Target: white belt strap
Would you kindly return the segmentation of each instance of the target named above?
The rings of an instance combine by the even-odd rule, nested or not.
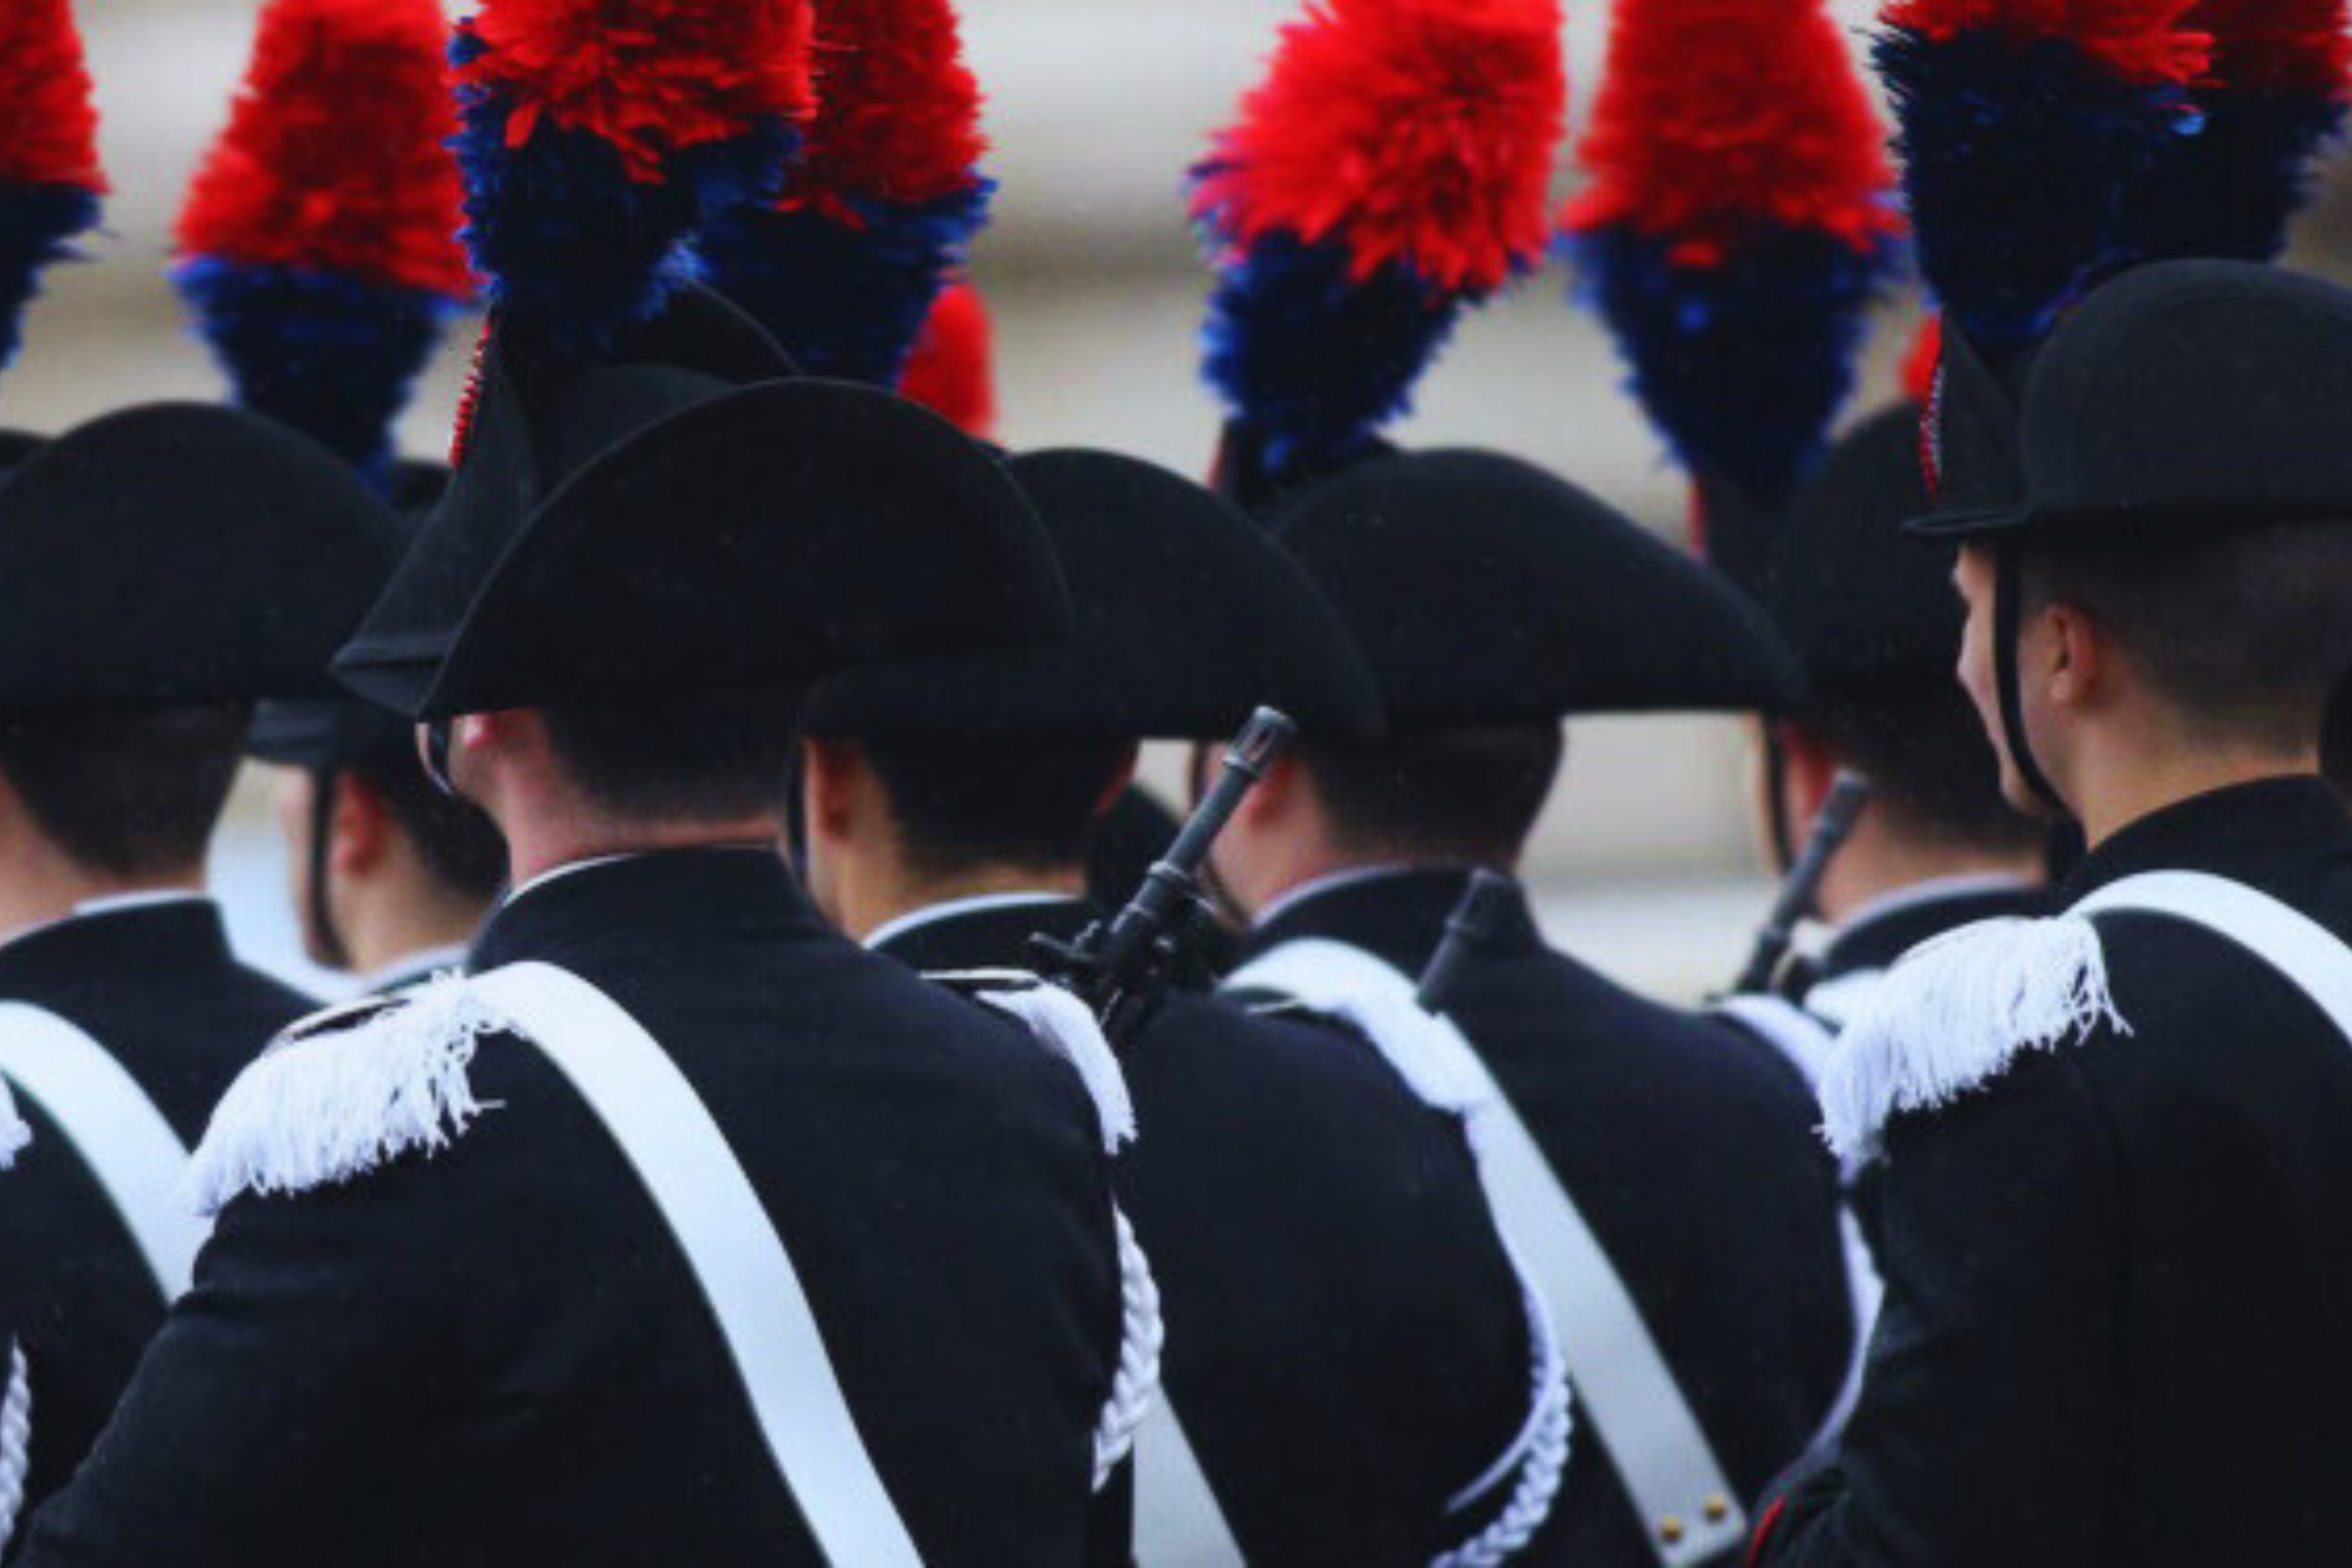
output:
[[[2281,902],[2235,881],[2207,873],[2165,871],[2132,876],[2101,888],[2077,905],[2072,912],[2082,915],[2123,911],[2159,913],[2196,924],[2239,946],[2302,990],[2352,1043],[2352,950],[2336,935]]]
[[[1469,1115],[1485,1189],[1499,1227],[1550,1304],[1556,1334],[1590,1427],[1597,1433],[1641,1516],[1651,1550],[1665,1568],[1687,1568],[1739,1545],[1747,1533],[1744,1511],[1624,1283],[1530,1133],[1457,1025],[1420,1009],[1412,981],[1371,954],[1339,942],[1305,940],[1280,946],[1230,977],[1231,989],[1280,992],[1360,1027],[1415,1085],[1442,1077],[1453,1101],[1476,1089]]]
[[[1226,1568],[1246,1560],[1177,1415],[1164,1395],[1146,1417],[1135,1441],[1135,1558],[1142,1568]]]
[[[0,1004],[0,1073],[53,1120],[96,1178],[130,1234],[167,1303],[189,1289],[196,1256],[211,1231],[187,1200],[182,1179],[189,1152],[147,1094],[120,1061],[93,1038],[53,1012],[24,1003]]]
[[[1748,1030],[1776,1050],[1800,1074],[1809,1089],[1817,1089],[1835,1044],[1835,1034],[1821,1019],[1783,998],[1774,995],[1742,994],[1728,997],[1716,1003],[1712,1010]]]
[[[564,1074],[627,1156],[671,1230],[714,1313],[777,1467],[826,1559],[846,1567],[919,1565],[919,1556],[864,1445],[831,1363],[808,1300],[775,1227],[714,1119],[670,1056],[628,1013],[589,983],[552,965],[524,962],[471,981],[473,989]]]

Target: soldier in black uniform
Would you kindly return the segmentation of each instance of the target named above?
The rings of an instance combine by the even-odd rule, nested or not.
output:
[[[849,661],[1024,642],[1066,630],[1067,601],[1026,500],[996,464],[944,422],[881,392],[795,379],[759,331],[711,297],[689,293],[600,355],[555,348],[517,318],[497,318],[453,486],[338,667],[352,689],[423,720],[442,773],[501,823],[519,884],[477,944],[473,974],[296,1029],[229,1094],[195,1159],[197,1188],[220,1215],[195,1289],[163,1331],[93,1461],[34,1524],[27,1563],[1074,1561],[1124,1554],[1094,1491],[1121,1454],[1152,1384],[1149,1276],[1118,1239],[1107,1175],[1115,1106],[1024,1027],[865,955],[830,931],[795,888],[776,849],[797,688]]]
[[[205,884],[208,846],[232,785],[254,701],[325,690],[324,661],[362,615],[397,546],[391,515],[341,465],[304,438],[226,409],[157,405],[103,417],[39,449],[0,485],[0,994],[7,1015],[0,1063],[32,1129],[32,1145],[0,1188],[0,1237],[18,1379],[30,1376],[30,1449],[0,1421],[0,1469],[35,1503],[65,1482],[101,1428],[171,1298],[184,1289],[202,1233],[177,1179],[215,1102],[273,1034],[316,1004],[236,961]],[[285,596],[256,613],[256,585]]]
[[[354,973],[365,991],[381,993],[413,986],[465,964],[466,952],[507,881],[507,854],[497,828],[477,808],[439,789],[421,767],[411,725],[390,713],[350,697],[263,704],[249,737],[248,754],[277,770],[276,805],[305,949],[314,963]],[[412,517],[422,514],[447,481],[440,465],[402,464],[396,499]]]
[[[1179,990],[1122,1053],[1141,1136],[1118,1169],[1119,1192],[1156,1267],[1170,1328],[1166,1380],[1174,1424],[1154,1423],[1139,1439],[1139,1549],[1144,1562],[1419,1563],[1484,1536],[1489,1561],[1542,1520],[1561,1451],[1521,1453],[1533,1407],[1565,1392],[1537,1377],[1526,1299],[1494,1230],[1459,1125],[1423,1105],[1377,1054],[1353,1037],[1310,1022],[1256,1017],[1200,992]],[[1190,738],[1234,730],[1261,698],[1319,735],[1358,735],[1378,726],[1378,695],[1345,632],[1300,572],[1245,518],[1200,487],[1154,466],[1098,451],[1025,454],[1010,465],[1054,536],[1080,616],[1072,643],[1038,655],[852,672],[816,697],[802,767],[811,881],[819,903],[876,950],[926,971],[1032,966],[1034,933],[1066,942],[1106,911],[1084,895],[1089,835],[1135,763],[1138,737]],[[1516,1496],[1510,1522],[1487,1532]]]
[[[2352,1365],[2340,1330],[2352,1300],[2341,1238],[2352,1226],[2352,823],[2316,774],[2321,714],[2351,651],[2341,611],[2352,583],[2352,460],[2339,435],[2352,404],[2352,295],[2249,264],[2184,263],[2143,269],[2092,295],[2046,346],[2032,374],[2020,422],[2024,503],[1938,516],[1922,525],[1962,545],[1958,579],[1969,607],[1961,668],[1998,752],[2009,797],[2077,814],[2091,850],[2061,891],[2067,915],[1973,927],[1906,959],[1847,1030],[1823,1092],[1829,1131],[1844,1153],[1876,1159],[1887,1295],[1860,1403],[1836,1461],[1774,1503],[1753,1552],[1759,1564],[2172,1564],[2339,1561],[2352,1536],[2328,1502],[2352,1451]]]
[[[1336,988],[1393,1018],[1409,1014],[1410,980],[1428,964],[1474,868],[1512,868],[1562,759],[1560,719],[1571,712],[1773,708],[1792,700],[1797,672],[1759,610],[1728,583],[1564,481],[1499,455],[1453,451],[1377,457],[1310,487],[1272,514],[1273,524],[1368,653],[1394,733],[1365,742],[1308,740],[1245,806],[1215,858],[1223,886],[1255,920],[1235,984],[1292,992],[1346,963]],[[1536,1144],[1601,1260],[1536,1278],[1552,1299],[1580,1405],[1580,1435],[1544,1560],[1636,1564],[1711,1540],[1716,1556],[1737,1538],[1739,1509],[1805,1445],[1838,1393],[1852,1337],[1837,1223],[1835,1173],[1821,1157],[1804,1084],[1768,1047],[1737,1028],[1642,1001],[1546,945],[1522,895],[1460,970],[1449,1012]],[[1619,1328],[1602,1349],[1579,1339],[1605,1309]],[[1635,1431],[1674,1435],[1644,1446]]]

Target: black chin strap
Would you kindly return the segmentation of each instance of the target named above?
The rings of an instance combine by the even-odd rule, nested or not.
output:
[[[448,719],[428,720],[424,727],[423,765],[428,778],[445,797],[455,800],[460,798],[451,776],[452,735],[453,721]]]
[[[1794,863],[1796,855],[1787,817],[1788,809],[1787,758],[1777,721],[1766,715],[1762,720],[1766,797],[1770,847],[1775,858],[1774,874],[1786,876]]]
[[[2024,723],[2020,660],[2020,636],[2022,624],[2022,550],[2016,539],[2002,538],[1995,545],[1994,630],[1997,699],[2010,760],[2034,797],[2062,818],[2071,818],[2073,812],[2035,761]]]
[[[329,766],[312,770],[314,792],[309,832],[309,874],[307,897],[312,931],[319,956],[329,968],[350,969],[350,955],[331,914],[327,889],[335,797],[339,773],[335,767]]]

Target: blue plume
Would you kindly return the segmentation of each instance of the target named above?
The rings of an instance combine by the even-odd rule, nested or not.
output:
[[[2180,139],[2131,190],[2125,208],[2121,246],[2134,259],[2226,258],[2268,263],[2284,251],[2291,221],[2310,194],[2313,156],[2345,129],[2346,105],[2338,99],[2301,93],[2223,88],[2199,95],[2204,123],[2197,136]]]
[[[1408,410],[1414,384],[1456,325],[1465,297],[1435,287],[1397,264],[1385,265],[1365,279],[1352,279],[1350,250],[1334,241],[1310,244],[1279,229],[1263,236],[1218,276],[1205,326],[1205,373],[1234,411],[1234,418],[1274,475],[1336,467],[1378,448],[1377,429]]]
[[[512,99],[503,91],[468,85],[460,87],[461,128],[451,142],[466,179],[468,223],[463,234],[494,307],[533,326],[549,344],[587,353],[608,349],[623,330],[651,319],[693,270],[681,242],[712,212],[744,202],[772,202],[798,145],[798,132],[781,117],[766,117],[747,135],[694,146],[672,156],[667,177],[655,184],[633,181],[617,147],[591,131],[540,122],[519,149],[507,143]],[[461,68],[483,54],[482,42],[462,27],[451,41],[452,61]]]
[[[69,240],[96,225],[100,211],[99,194],[85,186],[64,183],[30,183],[0,186],[0,367],[12,363],[21,346],[24,312],[37,293],[40,273],[48,265],[74,256]]]
[[[379,286],[337,274],[197,258],[174,269],[174,281],[194,309],[207,341],[232,380],[239,405],[308,434],[342,457],[381,490],[388,490],[392,475],[394,424],[458,305],[437,292]]]
[[[1633,389],[1689,471],[1731,482],[1753,501],[1777,507],[1791,495],[1822,455],[1826,430],[1852,388],[1854,362],[1866,328],[1865,313],[1893,258],[1887,243],[1859,250],[1838,236],[1814,228],[1778,228],[1749,237],[1732,257],[1709,267],[1672,261],[1675,240],[1612,223],[1562,239],[1579,269],[1579,287],[1608,322],[1631,370]]]
[[[851,201],[860,227],[814,210],[745,204],[724,211],[709,224],[696,245],[709,281],[759,320],[806,373],[895,388],[933,305],[985,221],[994,183],[977,178],[971,187],[926,203],[905,204],[869,199]]]
[[[1895,101],[1907,189],[1921,267],[1950,318],[1980,350],[1996,359],[2018,354],[2043,337],[2089,278],[2118,255],[2119,198],[2126,184],[2198,127],[2186,94],[2175,87],[2132,85],[2100,69],[2070,41],[2043,38],[2022,48],[1985,28],[1968,28],[1940,42],[1900,27],[1879,35],[1874,59]]]

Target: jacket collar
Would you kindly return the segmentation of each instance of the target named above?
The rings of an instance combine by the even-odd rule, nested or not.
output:
[[[0,993],[9,993],[32,977],[69,970],[77,972],[115,967],[126,974],[152,973],[163,967],[189,968],[223,965],[235,962],[220,910],[215,901],[197,894],[130,901],[111,901],[23,932],[0,945]]]
[[[2028,884],[2008,877],[1946,878],[1919,885],[1862,907],[1838,929],[1819,961],[1815,979],[1833,979],[1853,973],[1885,969],[1915,947],[1941,934],[1984,919],[2041,913],[2047,905],[2043,892]]]
[[[933,973],[992,968],[1034,969],[1039,961],[1029,940],[1039,934],[1064,943],[1073,939],[1097,916],[1096,906],[1084,899],[1049,894],[1029,894],[952,900],[909,912],[878,929],[868,939],[869,948],[918,970]]]
[[[585,863],[561,875],[537,879],[509,899],[492,916],[474,946],[468,968],[477,973],[525,959],[558,959],[575,952],[606,950],[615,939],[630,945],[650,932],[764,930],[780,936],[820,935],[830,930],[795,882],[774,845],[663,850]]]
[[[1307,938],[1333,940],[1360,948],[1408,974],[1419,974],[1444,937],[1445,925],[1470,884],[1469,870],[1397,868],[1375,875],[1335,879],[1275,905],[1248,935],[1243,951],[1247,960],[1286,942]],[[1523,889],[1517,891],[1492,946],[1496,953],[1527,954],[1543,950],[1542,936]]]
[[[2130,823],[2085,857],[2065,883],[2059,903],[2067,906],[2109,884],[2143,872],[2175,869],[2207,871],[2259,885],[2293,874],[2317,851],[2352,857],[2352,818],[2331,789],[2316,775],[2288,775],[2222,789],[2178,802]]]

